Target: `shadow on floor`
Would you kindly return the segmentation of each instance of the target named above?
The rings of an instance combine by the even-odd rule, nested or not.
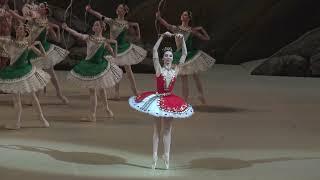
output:
[[[97,165],[109,165],[122,164],[126,164],[126,160],[125,159],[120,157],[102,154],[97,153],[83,152],[69,152],[46,148],[40,147],[27,146],[17,145],[0,145],[0,148],[25,151],[45,154],[51,157],[56,160],[66,162],[74,163],[78,164]]]
[[[197,106],[193,106],[196,112],[213,113],[234,113],[247,112],[250,110],[240,108],[232,107],[221,106],[205,105],[195,105]]]
[[[87,152],[70,152],[57,150],[48,148],[40,147],[29,146],[19,145],[0,145],[0,148],[6,149],[17,150],[25,151],[30,152],[41,153],[47,155],[56,160],[71,163],[81,164],[88,165],[124,165],[141,168],[150,169],[150,167],[136,164],[128,163],[127,162],[124,158],[116,156],[97,153]]]
[[[187,169],[193,169],[198,168],[202,169],[219,170],[232,170],[246,168],[251,167],[257,164],[271,163],[278,162],[294,161],[301,160],[320,160],[320,157],[316,157],[296,158],[282,157],[284,158],[278,158],[264,159],[247,161],[238,159],[218,158],[206,158],[202,159],[192,160],[189,168]]]

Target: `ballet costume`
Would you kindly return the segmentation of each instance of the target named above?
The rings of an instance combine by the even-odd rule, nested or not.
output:
[[[114,60],[113,62],[119,66],[132,65],[138,64],[139,63],[144,60],[147,55],[147,51],[140,47],[134,44],[127,41],[126,38],[128,31],[129,25],[127,21],[120,21],[108,18],[107,17],[104,21],[110,26],[110,38],[116,40],[117,42],[118,47],[117,52],[117,58],[112,59]],[[110,56],[110,54],[107,55]]]
[[[191,105],[187,104],[183,99],[173,93],[174,85],[176,81],[176,74],[175,70],[171,69],[161,68],[161,73],[156,79],[156,91],[151,91],[145,92],[137,96],[129,97],[129,103],[130,107],[140,112],[148,114],[157,118],[155,121],[158,124],[162,122],[158,120],[163,119],[165,126],[163,132],[164,152],[163,159],[165,163],[167,169],[169,169],[169,159],[171,140],[171,120],[179,120],[193,116],[194,111]],[[153,134],[153,148],[154,146],[153,155],[153,162],[152,169],[155,169],[157,162],[158,158],[157,153],[160,133],[159,130]],[[156,126],[159,127],[159,125]]]
[[[68,56],[69,53],[70,52],[56,45],[49,43],[47,39],[48,27],[48,22],[47,18],[36,18],[31,26],[32,28],[32,34],[33,40],[37,40],[40,41],[45,50],[47,54],[47,58],[39,57],[34,53],[31,53],[30,56],[31,62],[38,67],[43,69],[46,70],[51,68],[58,64],[62,61]]]
[[[16,125],[16,129],[20,128],[20,121],[22,110],[20,95],[32,93],[35,99],[36,97],[35,92],[36,92],[42,89],[49,83],[50,79],[50,75],[45,72],[40,68],[38,68],[30,63],[29,55],[31,50],[29,47],[28,41],[20,41],[12,40],[4,38],[0,38],[0,43],[3,43],[4,47],[8,50],[8,53],[11,59],[10,65],[1,70],[0,71],[0,91],[7,93],[13,94],[14,98],[15,108],[18,108],[18,121]],[[48,123],[43,116],[41,108],[39,103],[36,98],[39,114],[40,112],[40,118],[44,123],[46,127],[50,127]]]
[[[114,86],[121,80],[123,72],[118,66],[105,57],[108,50],[105,47],[105,43],[106,39],[93,36],[85,35],[81,38],[86,39],[87,47],[87,55],[86,59],[84,59],[72,69],[67,78],[75,84],[85,88],[91,88],[96,89],[103,88],[109,88]]]
[[[30,62],[29,56],[30,52],[27,41],[18,41],[7,39],[7,40],[0,38],[0,42],[6,41],[4,44],[6,48],[11,59],[10,66],[6,67],[0,71],[0,90],[7,93],[20,93],[22,94],[34,92],[44,88],[49,81],[51,77],[46,73],[40,69],[32,65]]]
[[[173,93],[174,85],[176,81],[176,76],[175,78],[173,70],[167,70],[164,68],[162,68],[162,72],[159,77],[156,77],[157,91],[151,91],[145,92],[137,96],[129,97],[129,103],[132,108],[136,110],[156,117],[167,118],[174,118],[179,119],[186,118],[190,117],[193,113],[193,109],[191,105],[187,104],[183,99]]]
[[[183,35],[185,40],[186,45],[188,54],[185,62],[181,65],[179,65],[179,61],[182,55],[182,51],[181,48],[177,48],[177,50],[173,53],[174,55],[174,59],[173,64],[181,66],[180,67],[179,75],[191,75],[199,73],[205,71],[209,70],[215,63],[216,60],[209,55],[204,52],[193,47],[193,38],[192,31],[191,27],[187,28],[180,26],[174,26],[173,29],[174,29],[174,33],[178,33]],[[179,43],[177,43],[177,47],[180,47]]]

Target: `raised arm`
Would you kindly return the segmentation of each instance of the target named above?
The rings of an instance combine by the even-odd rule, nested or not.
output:
[[[0,43],[5,45],[10,43],[11,42],[13,41],[9,38],[7,37],[4,37],[0,36]]]
[[[205,41],[209,41],[210,39],[210,37],[204,28],[200,26],[201,27],[198,27],[192,28],[192,33],[197,37],[200,39]]]
[[[161,66],[159,61],[159,57],[158,50],[161,43],[164,37],[164,34],[162,34],[156,43],[153,48],[153,61],[154,67],[156,74],[157,77],[160,76],[161,72]]]
[[[90,13],[91,14],[101,20],[103,19],[106,23],[111,21],[113,19],[104,16],[100,13],[92,9],[93,8],[89,5],[88,4],[85,8],[86,12]]]
[[[32,19],[28,17],[21,16],[16,12],[10,9],[8,10],[11,15],[16,19],[21,22],[29,21]]]
[[[182,56],[180,57],[179,64],[178,66],[175,67],[176,75],[178,75],[180,67],[179,65],[181,65],[184,63],[187,57],[187,49],[186,44],[184,38],[185,37],[181,34],[177,34],[174,36],[178,37],[176,38],[180,40],[178,41],[181,41],[182,47]]]
[[[61,39],[60,28],[57,24],[51,23],[49,23],[49,34],[53,37],[55,41],[60,42]]]
[[[187,55],[187,49],[184,37],[182,34],[178,34],[176,35],[181,42],[182,46],[182,55],[179,61],[179,65],[183,64],[185,62]]]
[[[169,31],[174,32],[175,32],[176,26],[173,25],[168,23],[166,20],[161,17],[161,13],[159,11],[156,13],[156,17],[157,19],[160,23],[161,24],[166,27]]]
[[[81,40],[86,41],[88,37],[88,35],[80,33],[68,27],[69,26],[65,23],[63,23],[62,26],[63,29],[71,34]]]
[[[133,27],[136,31],[135,30],[136,34],[137,40],[140,40],[141,36],[140,28],[138,23],[136,22],[129,22],[129,26]]]

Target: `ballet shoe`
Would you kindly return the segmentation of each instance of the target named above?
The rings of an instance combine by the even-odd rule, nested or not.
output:
[[[5,125],[5,129],[10,130],[17,130],[21,128],[21,124],[19,123],[15,123],[17,124],[9,124]]]
[[[162,158],[164,162],[165,166],[165,169],[168,170],[169,168],[169,156],[167,155],[163,155]]]
[[[152,169],[155,170],[156,169],[158,157],[157,156],[153,156],[153,158]]]

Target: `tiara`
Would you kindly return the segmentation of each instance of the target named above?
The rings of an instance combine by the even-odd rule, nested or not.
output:
[[[165,47],[161,50],[164,52],[168,52],[167,51],[173,52],[173,49],[170,47]]]

